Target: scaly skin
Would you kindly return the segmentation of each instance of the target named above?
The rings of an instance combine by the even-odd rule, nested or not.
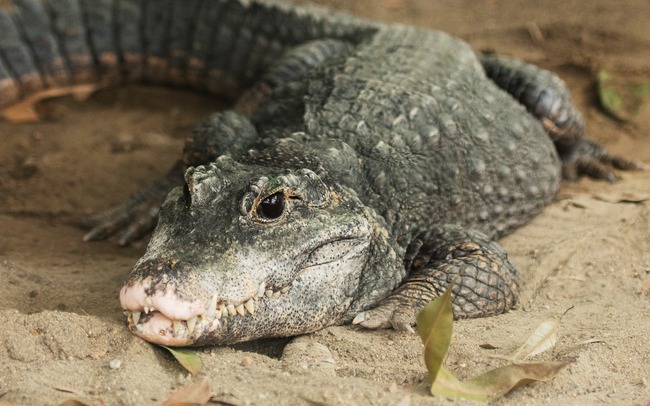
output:
[[[271,2],[82,0],[53,1],[23,0],[0,14],[0,108],[38,90],[65,81],[107,80],[118,81],[139,80],[191,87],[238,98],[233,110],[215,114],[195,131],[170,173],[122,206],[94,219],[87,239],[102,238],[127,226],[124,244],[154,225],[160,200],[176,184],[167,197],[146,254],[138,261],[119,295],[132,331],[147,340],[170,345],[196,345],[244,341],[262,337],[299,335],[335,324],[354,322],[370,328],[384,327],[409,328],[418,309],[441,292],[455,275],[461,276],[454,290],[455,317],[475,317],[503,313],[516,304],[518,285],[516,272],[494,240],[528,221],[553,199],[559,186],[563,166],[578,173],[616,161],[584,137],[582,123],[561,80],[531,65],[482,55],[480,61],[467,44],[444,33],[362,20],[313,8],[302,8]]]

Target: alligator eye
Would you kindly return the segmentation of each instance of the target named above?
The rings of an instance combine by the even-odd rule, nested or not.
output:
[[[279,218],[283,214],[284,208],[284,193],[280,191],[271,195],[266,197],[257,207],[257,213],[260,217],[265,218],[270,220]]]

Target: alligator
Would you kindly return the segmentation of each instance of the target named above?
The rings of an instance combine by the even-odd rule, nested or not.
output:
[[[120,244],[127,244],[154,229],[146,251],[119,292],[130,331],[148,341],[175,346],[219,344],[308,333],[331,325],[353,323],[368,328],[412,329],[417,312],[454,280],[453,308],[456,319],[503,314],[517,304],[519,282],[515,268],[495,240],[529,221],[554,199],[562,179],[585,175],[614,181],[618,170],[639,168],[641,164],[611,155],[584,135],[584,121],[573,105],[565,84],[554,74],[514,58],[474,52],[465,42],[442,32],[367,20],[321,8],[258,0],[15,0],[0,2],[0,109],[50,87],[99,82],[114,84],[137,82],[186,87],[232,99],[232,108],[212,114],[189,136],[180,159],[162,176],[121,205],[89,219],[86,240],[102,239],[121,232]]]

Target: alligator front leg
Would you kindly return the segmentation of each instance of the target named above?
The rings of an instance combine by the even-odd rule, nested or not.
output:
[[[192,135],[185,144],[183,156],[164,176],[144,187],[123,204],[84,221],[82,225],[92,229],[84,237],[85,241],[103,239],[124,229],[125,230],[119,240],[119,245],[126,245],[148,233],[155,227],[160,206],[166,196],[174,187],[182,185],[184,172],[189,167],[210,163],[222,155],[229,155],[233,157],[243,156],[257,142],[257,131],[249,119],[257,112],[260,104],[278,88],[298,80],[308,71],[329,59],[342,56],[350,52],[350,45],[345,42],[333,39],[310,41],[291,48],[279,59],[246,91],[240,96],[232,111],[217,112],[194,130]],[[299,99],[295,102],[302,104],[303,100]]]
[[[174,188],[183,184],[183,174],[188,167],[202,165],[213,161],[223,154],[242,154],[252,146],[257,139],[257,133],[252,123],[245,117],[232,111],[225,111],[213,114],[193,131],[192,135],[186,142],[183,153],[183,157],[163,176],[144,187],[133,195],[124,203],[105,212],[83,221],[82,225],[91,229],[84,237],[85,241],[98,240],[106,238],[111,235],[124,230],[119,240],[119,245],[126,245],[152,230],[156,226],[159,209],[168,193]]]
[[[455,318],[471,318],[489,316],[506,312],[516,304],[519,289],[517,273],[503,249],[484,234],[474,230],[464,230],[457,226],[443,226],[411,243],[405,259],[405,265],[409,271],[409,275],[400,287],[373,309],[359,314],[352,322],[368,328],[391,328],[411,330],[418,312],[429,302],[442,294],[453,279],[458,276],[452,291],[453,297],[452,301]]]
[[[156,225],[159,211],[166,195],[175,187],[182,184],[182,174],[185,167],[182,161],[178,161],[167,173],[139,190],[123,203],[106,211],[81,220],[80,226],[90,230],[82,237],[85,242],[104,239],[120,231],[124,230],[118,241],[118,245],[125,246],[153,229]]]

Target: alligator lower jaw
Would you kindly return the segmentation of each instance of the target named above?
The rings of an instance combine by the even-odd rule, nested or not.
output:
[[[267,288],[265,283],[261,284],[256,294],[239,303],[225,303],[215,294],[206,303],[181,301],[173,292],[168,292],[149,295],[145,293],[150,286],[149,282],[142,282],[123,287],[120,293],[120,299],[125,312],[129,329],[137,336],[147,341],[157,344],[173,346],[186,346],[202,342],[210,341],[210,336],[219,334],[218,330],[225,328],[227,324],[235,322],[237,318],[255,318],[256,311],[266,305],[265,301],[274,301],[282,298],[289,291],[290,286],[275,289]]]
[[[171,346],[187,346],[193,344],[198,336],[206,330],[218,328],[220,323],[217,319],[203,327],[203,322],[198,323],[198,316],[186,321],[173,320],[158,311],[153,311],[143,317],[140,312],[134,312],[126,311],[128,326],[131,332],[137,336],[147,341],[157,344]],[[199,323],[199,328],[195,325]]]

